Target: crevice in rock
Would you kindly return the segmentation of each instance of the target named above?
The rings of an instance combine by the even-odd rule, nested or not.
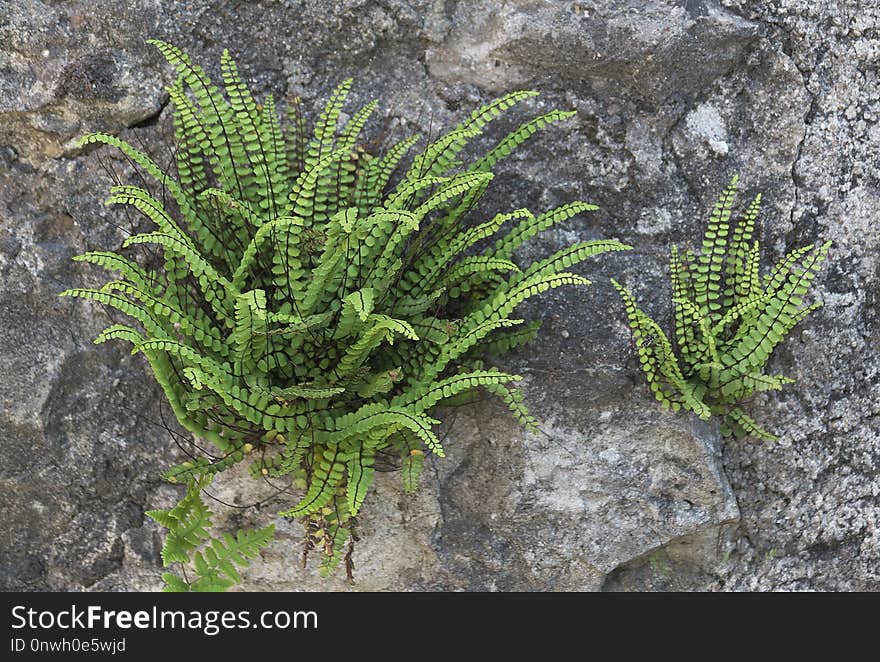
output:
[[[87,569],[87,574],[83,577],[82,584],[85,589],[90,588],[100,581],[123,567],[124,553],[124,544],[121,537],[116,537],[113,542],[110,549],[106,555],[96,560],[91,567]]]
[[[723,541],[730,528],[739,525],[735,519],[711,524],[661,542],[637,556],[622,562],[605,575],[600,588],[601,592],[660,590],[705,590],[709,582],[720,580],[717,569],[724,558],[722,551]],[[714,548],[714,552],[707,553],[707,548]]]
[[[798,173],[798,166],[809,131],[811,125],[817,111],[817,101],[814,95],[810,92],[808,82],[807,74],[800,68],[792,57],[786,53],[786,55],[798,71],[803,81],[802,88],[809,100],[809,104],[804,116],[803,121],[804,129],[795,151],[795,155],[791,163],[790,174],[794,189],[794,198],[789,218],[791,226],[794,227],[795,223],[795,214],[799,204],[800,182],[800,177]]]
[[[170,95],[164,94],[160,100],[158,109],[144,118],[126,126],[129,129],[153,127],[157,125],[162,114],[165,109],[170,103]]]

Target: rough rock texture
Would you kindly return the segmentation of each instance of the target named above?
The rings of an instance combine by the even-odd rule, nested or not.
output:
[[[526,314],[545,319],[544,340],[505,358],[506,367],[527,376],[528,401],[545,434],[526,435],[492,402],[444,414],[449,458],[430,463],[421,493],[405,498],[394,474],[382,475],[366,504],[355,558],[358,589],[437,590],[880,590],[880,181],[880,3],[803,0],[614,0],[562,2],[539,0],[441,0],[69,1],[0,2],[0,354],[5,368],[0,390],[0,587],[13,590],[154,589],[158,586],[160,531],[143,518],[143,509],[171,504],[177,493],[157,478],[178,452],[160,423],[171,418],[141,361],[118,346],[89,344],[108,317],[100,308],[57,298],[57,291],[101,277],[68,259],[88,248],[117,246],[136,220],[100,205],[110,181],[105,165],[126,177],[128,165],[108,150],[79,153],[74,140],[89,129],[116,132],[169,155],[169,115],[163,90],[171,74],[143,39],[154,35],[183,46],[201,62],[216,64],[227,45],[260,91],[295,92],[316,105],[340,78],[354,75],[357,101],[379,96],[393,122],[424,131],[449,124],[494,94],[526,86],[544,93],[534,107],[574,107],[578,117],[535,140],[500,168],[483,213],[524,206],[540,210],[575,198],[597,202],[603,209],[549,234],[531,249],[537,255],[579,238],[617,237],[637,250],[593,261],[582,269],[597,283],[592,288],[555,290],[528,304]],[[716,192],[738,171],[747,189],[766,195],[760,230],[767,259],[825,236],[835,243],[815,290],[826,303],[777,351],[772,368],[799,379],[796,385],[750,405],[759,420],[783,435],[778,444],[720,440],[714,426],[659,410],[639,373],[620,303],[606,279],[613,274],[632,288],[653,314],[668,315],[668,244],[694,241]],[[278,539],[247,575],[246,589],[352,589],[340,578],[320,580],[313,565],[299,569],[299,526],[282,522]],[[217,497],[249,506],[266,496],[243,475],[217,485]],[[217,508],[233,524],[256,521],[278,510],[276,500],[250,508]]]

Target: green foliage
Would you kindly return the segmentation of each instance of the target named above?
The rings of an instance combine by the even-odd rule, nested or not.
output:
[[[737,222],[730,222],[739,179],[735,177],[721,195],[710,216],[699,255],[682,254],[673,246],[670,265],[674,314],[674,334],[672,342],[657,323],[638,307],[633,296],[616,281],[612,281],[623,299],[641,363],[653,394],[663,405],[675,411],[691,410],[705,420],[716,414],[722,418],[722,434],[739,436],[750,435],[767,440],[776,440],[740,409],[742,402],[756,392],[780,389],[795,380],[779,375],[767,375],[762,372],[773,351],[798,321],[821,305],[821,301],[804,307],[803,300],[832,242],[792,250],[763,279],[759,274],[759,242],[752,239],[761,199],[758,193]]]
[[[185,497],[170,510],[150,510],[146,514],[167,529],[168,533],[161,555],[166,566],[176,562],[185,566],[191,563],[191,569],[195,576],[190,582],[184,569],[184,578],[169,572],[164,573],[165,591],[174,592],[213,592],[224,591],[241,580],[236,565],[244,569],[272,539],[274,532],[274,524],[260,529],[238,531],[236,537],[226,534],[220,539],[211,537],[208,531],[211,525],[212,514],[201,498],[201,490],[211,481],[211,475],[190,481]]]
[[[113,324],[95,340],[125,339],[147,358],[180,424],[207,443],[204,451],[165,475],[190,487],[178,509],[150,514],[170,530],[164,561],[190,563],[198,577],[195,582],[166,578],[170,588],[222,588],[238,579],[235,568],[269,538],[270,529],[214,540],[203,549],[210,515],[198,499],[198,487],[218,472],[247,460],[253,476],[304,491],[302,498],[281,514],[304,521],[308,550],[320,550],[327,572],[349,554],[355,517],[367,501],[378,455],[400,457],[405,491],[416,490],[425,454],[444,455],[432,412],[482,389],[500,397],[523,425],[535,425],[514,385],[520,377],[483,366],[486,350],[505,351],[535,337],[539,327],[510,317],[520,302],[551,288],[590,281],[563,270],[600,253],[630,248],[612,240],[579,243],[525,268],[514,262],[514,253],[528,238],[594,206],[576,201],[536,216],[523,208],[476,224],[468,219],[494,177],[490,168],[539,130],[572,114],[555,111],[527,121],[482,155],[465,159],[467,145],[503,113],[537,93],[516,91],[474,111],[464,122],[425,146],[403,169],[404,157],[420,140],[416,135],[379,149],[360,137],[377,105],[373,101],[340,122],[351,81],[339,84],[309,133],[297,100],[281,113],[270,96],[257,103],[226,52],[221,61],[223,88],[213,85],[206,72],[173,46],[153,41],[178,74],[169,91],[174,108],[176,174],[165,173],[150,157],[118,138],[99,133],[86,136],[81,143],[113,145],[156,182],[161,193],[130,185],[113,187],[108,203],[134,207],[157,227],[126,239],[123,253],[93,252],[79,258],[119,274],[101,289],[73,289],[62,294],[94,300],[128,315],[136,325]],[[164,258],[158,267],[136,259],[149,251]]]

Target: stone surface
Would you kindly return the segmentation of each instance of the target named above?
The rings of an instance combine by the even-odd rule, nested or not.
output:
[[[166,86],[171,74],[144,40],[155,35],[180,45],[215,70],[224,45],[259,91],[294,92],[316,107],[340,78],[354,75],[356,102],[378,96],[394,127],[427,132],[448,125],[494,94],[525,86],[543,92],[531,109],[574,108],[578,117],[540,136],[501,167],[481,213],[526,206],[538,210],[578,198],[598,203],[602,210],[546,234],[528,250],[538,256],[580,238],[616,237],[637,247],[582,266],[594,287],[552,291],[523,307],[526,316],[545,319],[543,341],[505,357],[504,367],[524,374],[530,408],[542,421],[543,434],[525,435],[495,403],[443,413],[449,458],[430,462],[420,494],[406,498],[394,474],[382,474],[367,501],[355,556],[357,584],[319,579],[314,563],[301,570],[298,525],[279,522],[281,534],[247,575],[246,588],[268,590],[880,590],[880,233],[880,79],[880,4],[797,0],[436,1],[369,0],[228,2],[156,0],[31,1],[0,4],[0,353],[5,369],[0,385],[0,587],[13,590],[150,590],[158,587],[160,531],[143,517],[143,509],[170,505],[177,493],[157,478],[178,454],[159,392],[141,362],[120,347],[88,343],[110,318],[102,309],[55,297],[61,289],[101,278],[68,258],[89,248],[118,246],[137,220],[102,206],[112,171],[126,179],[134,174],[108,149],[80,153],[74,139],[88,130],[118,132],[158,154],[170,155]],[[734,172],[766,201],[759,228],[767,262],[789,247],[829,237],[835,244],[815,289],[826,304],[795,332],[773,358],[773,369],[798,379],[797,385],[750,404],[750,411],[782,437],[777,444],[719,440],[715,427],[658,409],[640,375],[619,300],[606,280],[611,274],[630,286],[652,314],[668,315],[667,248],[699,237],[709,203]],[[216,484],[216,497],[243,507],[272,495],[240,474]],[[248,508],[215,507],[230,524],[263,521],[279,509],[277,500]]]

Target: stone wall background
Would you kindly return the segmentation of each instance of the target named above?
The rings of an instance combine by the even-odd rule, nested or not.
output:
[[[593,288],[555,290],[531,302],[525,313],[545,319],[543,341],[505,358],[506,367],[525,375],[528,402],[547,434],[527,436],[492,402],[444,415],[449,458],[429,464],[420,494],[403,496],[395,475],[383,475],[368,500],[355,559],[357,584],[318,579],[315,566],[299,569],[299,526],[281,523],[278,539],[248,574],[245,588],[304,590],[877,590],[880,586],[880,331],[880,180],[880,4],[875,0],[615,0],[563,2],[544,0],[226,0],[0,0],[0,508],[0,587],[9,590],[156,589],[159,575],[159,533],[142,511],[170,503],[176,493],[157,478],[176,457],[176,446],[157,422],[170,416],[142,363],[119,346],[90,344],[107,319],[98,307],[57,298],[58,291],[102,276],[68,259],[84,250],[121,244],[126,219],[102,205],[109,182],[102,160],[124,173],[126,165],[110,151],[79,153],[75,138],[90,130],[114,131],[168,155],[170,118],[163,89],[171,74],[144,39],[155,36],[176,43],[216,70],[222,48],[228,46],[245,74],[261,91],[296,92],[313,108],[346,75],[356,77],[352,104],[378,96],[394,125],[425,131],[450,124],[493,95],[525,86],[543,92],[532,108],[573,107],[578,117],[545,133],[504,163],[483,209],[547,208],[576,198],[598,203],[602,210],[550,233],[530,250],[546,253],[576,238],[616,237],[636,250],[591,261],[580,270],[595,280]],[[667,247],[699,237],[708,207],[733,173],[740,173],[745,193],[764,192],[760,231],[766,263],[790,247],[829,237],[835,243],[814,291],[826,304],[793,333],[771,363],[799,383],[752,405],[751,412],[783,437],[777,444],[719,440],[714,426],[659,410],[638,371],[620,303],[607,280],[611,274],[629,286],[653,314],[668,314]],[[218,486],[218,496],[253,504],[260,490],[239,475]],[[278,502],[255,509],[220,509],[233,524],[270,516]]]

